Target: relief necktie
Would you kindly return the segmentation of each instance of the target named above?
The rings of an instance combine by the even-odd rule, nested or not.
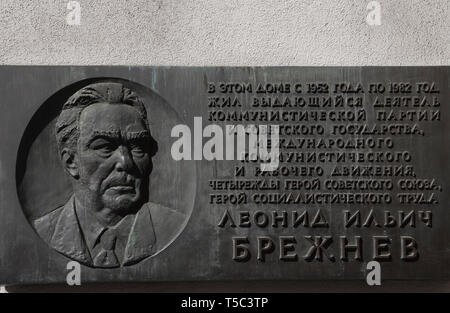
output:
[[[101,250],[94,259],[94,266],[108,268],[121,266],[114,251],[117,238],[113,230],[107,229],[100,238],[100,244]]]

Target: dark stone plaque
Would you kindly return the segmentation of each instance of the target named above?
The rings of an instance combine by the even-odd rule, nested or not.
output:
[[[379,261],[382,279],[448,279],[450,271],[449,156],[449,67],[281,67],[252,68],[140,67],[51,67],[4,66],[0,68],[0,139],[0,284],[65,283],[71,264],[80,264],[81,282],[130,281],[225,280],[326,280],[365,279],[370,261]]]

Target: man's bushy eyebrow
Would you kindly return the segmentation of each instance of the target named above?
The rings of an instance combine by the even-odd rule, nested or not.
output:
[[[95,140],[99,138],[114,140],[119,140],[121,135],[119,131],[114,131],[94,130],[87,142],[87,145],[89,145]]]
[[[90,137],[105,137],[117,139],[120,138],[121,134],[120,131],[116,130],[110,131],[98,130],[94,130],[92,136]]]
[[[123,137],[120,131],[116,130],[109,131],[99,130],[94,130],[88,142],[89,145],[94,139],[101,138],[109,139],[118,140],[122,137]],[[147,130],[142,130],[144,131],[130,132],[126,132],[126,139],[129,140],[147,140],[151,138],[150,132]]]
[[[127,139],[133,140],[140,139],[149,139],[150,137],[150,132],[147,130],[142,130],[144,131],[135,132],[131,132],[127,133]]]

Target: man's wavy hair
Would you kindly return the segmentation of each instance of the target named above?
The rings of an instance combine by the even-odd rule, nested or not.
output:
[[[79,136],[79,120],[82,110],[95,103],[108,103],[112,105],[123,104],[132,106],[138,111],[145,122],[146,127],[150,131],[147,117],[147,113],[144,105],[137,95],[132,91],[119,83],[114,83],[108,82],[106,83],[97,83],[91,84],[81,89],[71,96],[64,104],[61,112],[57,119],[55,129],[57,143],[60,154],[64,148],[75,149]]]

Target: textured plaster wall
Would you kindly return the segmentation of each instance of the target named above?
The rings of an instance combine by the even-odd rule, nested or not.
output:
[[[68,13],[66,0],[0,0],[0,64],[55,65],[226,65],[254,66],[271,65],[342,65],[346,66],[369,65],[450,65],[450,31],[449,0],[379,0],[381,7],[381,26],[369,26],[366,22],[368,0],[148,0],[79,0],[81,7],[81,26],[67,26],[66,17]],[[96,286],[82,291],[248,291],[369,291],[363,281],[330,283],[308,282],[181,283],[150,284],[143,286]],[[390,282],[382,288],[369,289],[373,291],[450,291],[449,282],[412,282],[407,284]],[[42,287],[35,286],[30,291],[55,291],[55,287]],[[17,287],[8,291],[28,291]]]
[[[0,0],[0,64],[24,64],[117,65],[253,65],[448,65],[450,57],[450,31],[449,0],[381,0],[381,26],[369,26],[366,22],[368,0],[79,0],[81,7],[81,26],[69,26],[66,21],[68,0]]]

